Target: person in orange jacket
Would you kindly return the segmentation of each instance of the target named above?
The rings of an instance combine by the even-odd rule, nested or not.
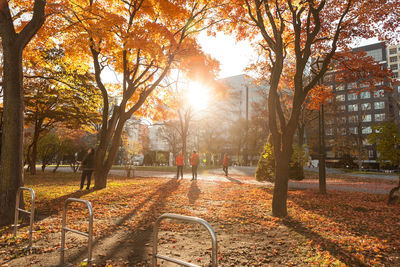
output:
[[[228,170],[229,162],[229,158],[227,153],[225,153],[224,156],[222,164],[223,166],[223,171],[225,172],[225,176],[228,176]]]
[[[177,171],[177,175],[176,177],[178,180],[179,176],[179,172],[181,175],[181,179],[183,179],[183,169],[184,157],[182,153],[182,152],[181,150],[178,154],[178,156],[176,157]]]
[[[197,180],[197,170],[199,163],[199,155],[195,152],[197,151],[193,151],[191,158],[192,172],[192,179],[190,180]]]

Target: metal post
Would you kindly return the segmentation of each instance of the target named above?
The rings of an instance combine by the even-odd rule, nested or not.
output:
[[[17,189],[16,202],[15,210],[14,225],[14,236],[16,236],[17,232],[18,223],[19,217],[19,212],[22,212],[30,215],[30,220],[29,239],[29,244],[27,248],[29,250],[32,246],[32,242],[33,224],[34,220],[35,200],[35,193],[33,189],[25,187],[21,187]],[[27,210],[21,209],[19,208],[20,204],[21,193],[24,189],[30,192],[31,196],[31,210],[29,213]]]
[[[325,145],[325,139],[324,118],[324,104],[321,104],[319,114],[319,192],[322,194],[326,194],[326,174]]]
[[[92,256],[92,245],[93,223],[93,214],[92,207],[89,201],[87,200],[80,199],[74,198],[68,198],[65,202],[63,210],[62,219],[61,243],[61,247],[60,252],[61,250],[60,261],[60,265],[64,265],[64,257],[65,237],[65,233],[68,231],[88,237],[88,253],[87,266],[91,266],[91,262],[93,261]],[[66,227],[66,213],[67,207],[70,202],[80,202],[86,204],[88,208],[89,212],[89,232],[87,233],[82,232],[77,230]]]
[[[198,265],[186,262],[177,259],[166,257],[168,256],[158,254],[157,250],[158,242],[158,229],[160,224],[162,220],[167,219],[174,219],[189,222],[197,223],[203,225],[207,229],[210,234],[212,241],[212,246],[211,267],[218,267],[217,252],[217,240],[216,235],[213,229],[210,224],[209,224],[204,220],[200,218],[169,213],[165,213],[159,217],[155,223],[153,235],[153,245],[152,262],[152,266],[155,267],[157,266],[157,258],[158,258],[184,266],[194,267],[198,267]]]

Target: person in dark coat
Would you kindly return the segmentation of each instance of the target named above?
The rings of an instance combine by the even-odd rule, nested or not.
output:
[[[83,189],[86,177],[87,177],[87,185],[86,190],[89,190],[90,188],[91,179],[92,173],[94,169],[94,158],[95,152],[93,148],[90,148],[87,154],[82,161],[81,165],[82,171],[81,182],[80,186],[80,190],[82,190]]]

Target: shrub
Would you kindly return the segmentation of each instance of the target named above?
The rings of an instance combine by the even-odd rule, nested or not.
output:
[[[273,151],[273,147],[271,141],[271,135],[270,135],[264,147],[263,153],[260,156],[257,166],[255,174],[255,179],[258,181],[263,181],[274,182],[275,176],[274,172],[275,164],[275,160]],[[304,152],[306,151],[305,147],[294,146],[290,164],[289,178],[296,180],[304,180],[304,173],[303,168],[304,164],[308,158],[308,153]]]

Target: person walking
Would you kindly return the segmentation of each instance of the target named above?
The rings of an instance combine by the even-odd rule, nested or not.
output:
[[[81,165],[82,173],[81,179],[80,190],[82,190],[83,189],[86,178],[87,178],[87,185],[86,190],[89,190],[90,188],[91,179],[92,173],[94,169],[94,158],[95,152],[93,148],[89,148],[87,154],[82,161]]]
[[[196,151],[193,151],[191,158],[192,170],[192,179],[190,180],[197,180],[197,171],[199,163],[199,156]]]
[[[224,156],[222,164],[223,166],[223,170],[225,174],[225,176],[228,176],[228,170],[229,162],[229,158],[227,153],[225,153]]]
[[[182,152],[181,150],[178,154],[178,156],[176,158],[177,170],[177,174],[176,178],[179,179],[179,172],[181,176],[181,179],[183,179],[183,169],[184,157],[182,153]]]

